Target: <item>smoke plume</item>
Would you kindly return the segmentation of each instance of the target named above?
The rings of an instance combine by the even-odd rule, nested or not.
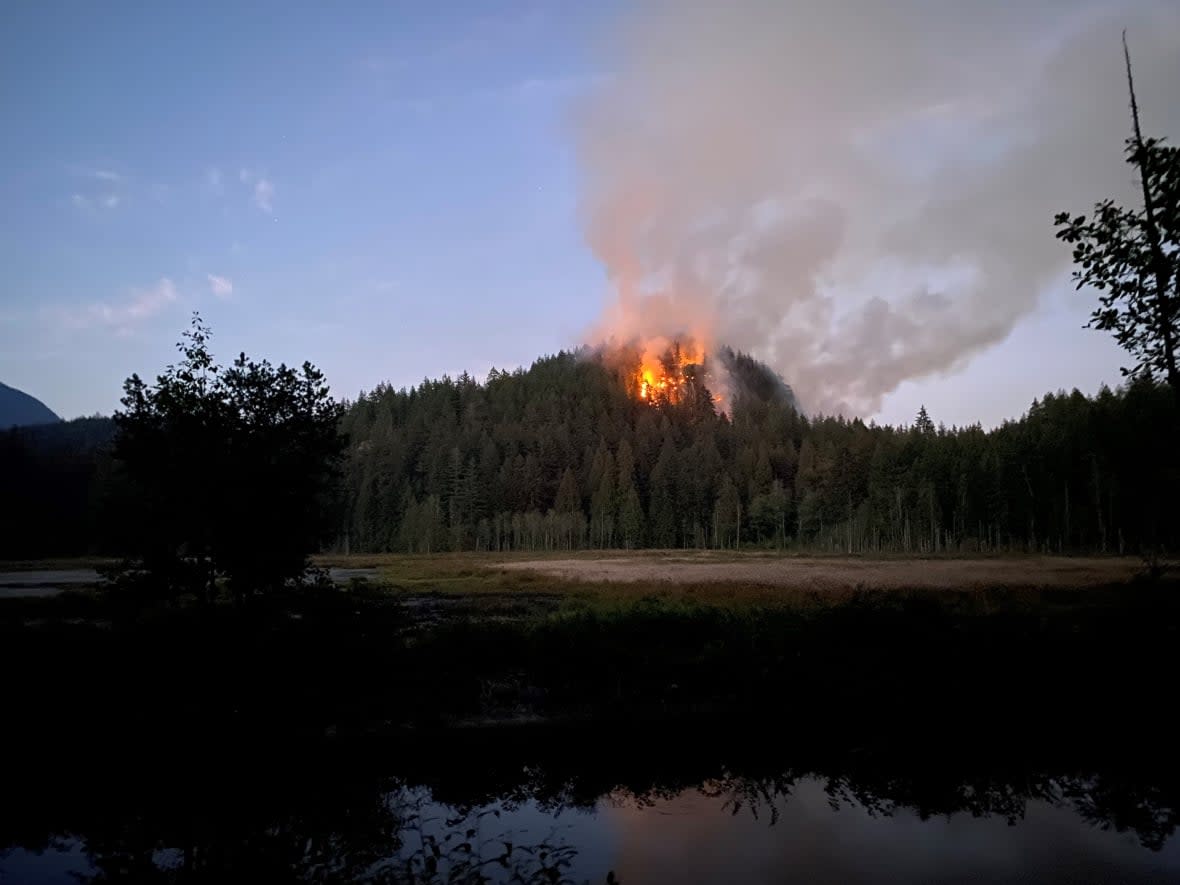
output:
[[[954,0],[667,0],[640,0],[603,46],[611,76],[578,110],[577,131],[586,237],[609,273],[614,291],[600,334],[643,337],[688,334],[749,352],[782,373],[809,412],[872,415],[903,381],[959,370],[976,354],[1002,340],[1068,268],[1069,250],[1053,237],[1056,210],[1086,211],[1101,197],[1135,202],[1135,181],[1121,151],[1130,126],[1120,33],[1126,27],[1147,134],[1180,136],[1180,4],[1172,0],[1026,0],[1020,4]]]

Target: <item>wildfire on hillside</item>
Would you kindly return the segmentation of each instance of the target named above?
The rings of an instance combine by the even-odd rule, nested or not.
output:
[[[709,395],[715,405],[721,403],[721,397],[706,390],[713,379],[709,372],[705,348],[693,338],[673,339],[658,337],[636,342],[625,350],[623,357],[629,389],[638,399],[654,407],[691,401],[694,397]]]

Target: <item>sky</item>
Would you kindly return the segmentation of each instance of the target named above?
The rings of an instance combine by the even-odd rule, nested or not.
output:
[[[583,235],[573,107],[612,78],[612,54],[601,49],[627,5],[621,0],[576,4],[538,0],[446,3],[250,4],[10,3],[0,9],[0,250],[0,380],[36,396],[65,418],[114,411],[127,375],[153,377],[175,358],[174,345],[196,310],[213,329],[213,351],[226,362],[239,352],[289,363],[310,360],[324,370],[336,396],[352,398],[384,381],[400,387],[431,377],[522,365],[584,341],[611,297],[608,275]],[[1073,292],[1063,276],[1006,338],[946,373],[900,384],[871,418],[908,422],[923,403],[937,422],[993,424],[1018,415],[1045,390],[1118,383],[1121,352],[1104,334],[1082,329],[1093,299]],[[1082,208],[1104,195],[1078,193]]]

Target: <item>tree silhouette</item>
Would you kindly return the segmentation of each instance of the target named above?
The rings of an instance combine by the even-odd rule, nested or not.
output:
[[[1134,376],[1162,373],[1175,393],[1180,394],[1180,372],[1175,351],[1180,343],[1180,149],[1143,136],[1125,33],[1123,40],[1134,133],[1126,141],[1126,161],[1135,168],[1142,195],[1142,207],[1131,209],[1119,206],[1109,199],[1095,205],[1093,216],[1059,213],[1055,219],[1058,238],[1073,246],[1074,278],[1078,289],[1091,286],[1098,289],[1100,306],[1093,313],[1087,326],[1112,332],[1121,346],[1136,360],[1134,365],[1123,373]]]
[[[174,592],[196,590],[207,600],[214,594],[217,577],[224,577],[237,599],[299,577],[306,569],[307,557],[334,528],[331,501],[337,459],[345,444],[337,429],[342,407],[331,399],[323,375],[308,362],[298,369],[250,360],[243,353],[228,367],[217,366],[209,349],[210,331],[196,314],[178,347],[184,359],[169,367],[151,387],[135,374],[124,383],[123,409],[115,414],[116,434],[114,451],[138,492],[131,498],[139,563],[159,588]]]

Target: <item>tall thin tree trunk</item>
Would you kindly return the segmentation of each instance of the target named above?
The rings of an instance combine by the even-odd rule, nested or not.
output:
[[[1103,510],[1101,498],[1101,488],[1097,457],[1092,453],[1091,455],[1095,511],[1100,542],[1101,553],[1106,553],[1107,546],[1106,529],[1103,514]]]
[[[1156,280],[1157,291],[1155,305],[1157,322],[1164,349],[1165,367],[1168,381],[1174,393],[1180,397],[1180,372],[1177,368],[1171,324],[1173,299],[1180,297],[1180,292],[1172,294],[1172,266],[1162,247],[1163,240],[1156,217],[1157,209],[1150,189],[1150,154],[1145,145],[1141,130],[1139,112],[1134,86],[1129,50],[1124,29],[1122,36],[1132,114],[1137,163],[1144,202],[1145,216],[1144,230],[1152,256],[1152,270]]]

